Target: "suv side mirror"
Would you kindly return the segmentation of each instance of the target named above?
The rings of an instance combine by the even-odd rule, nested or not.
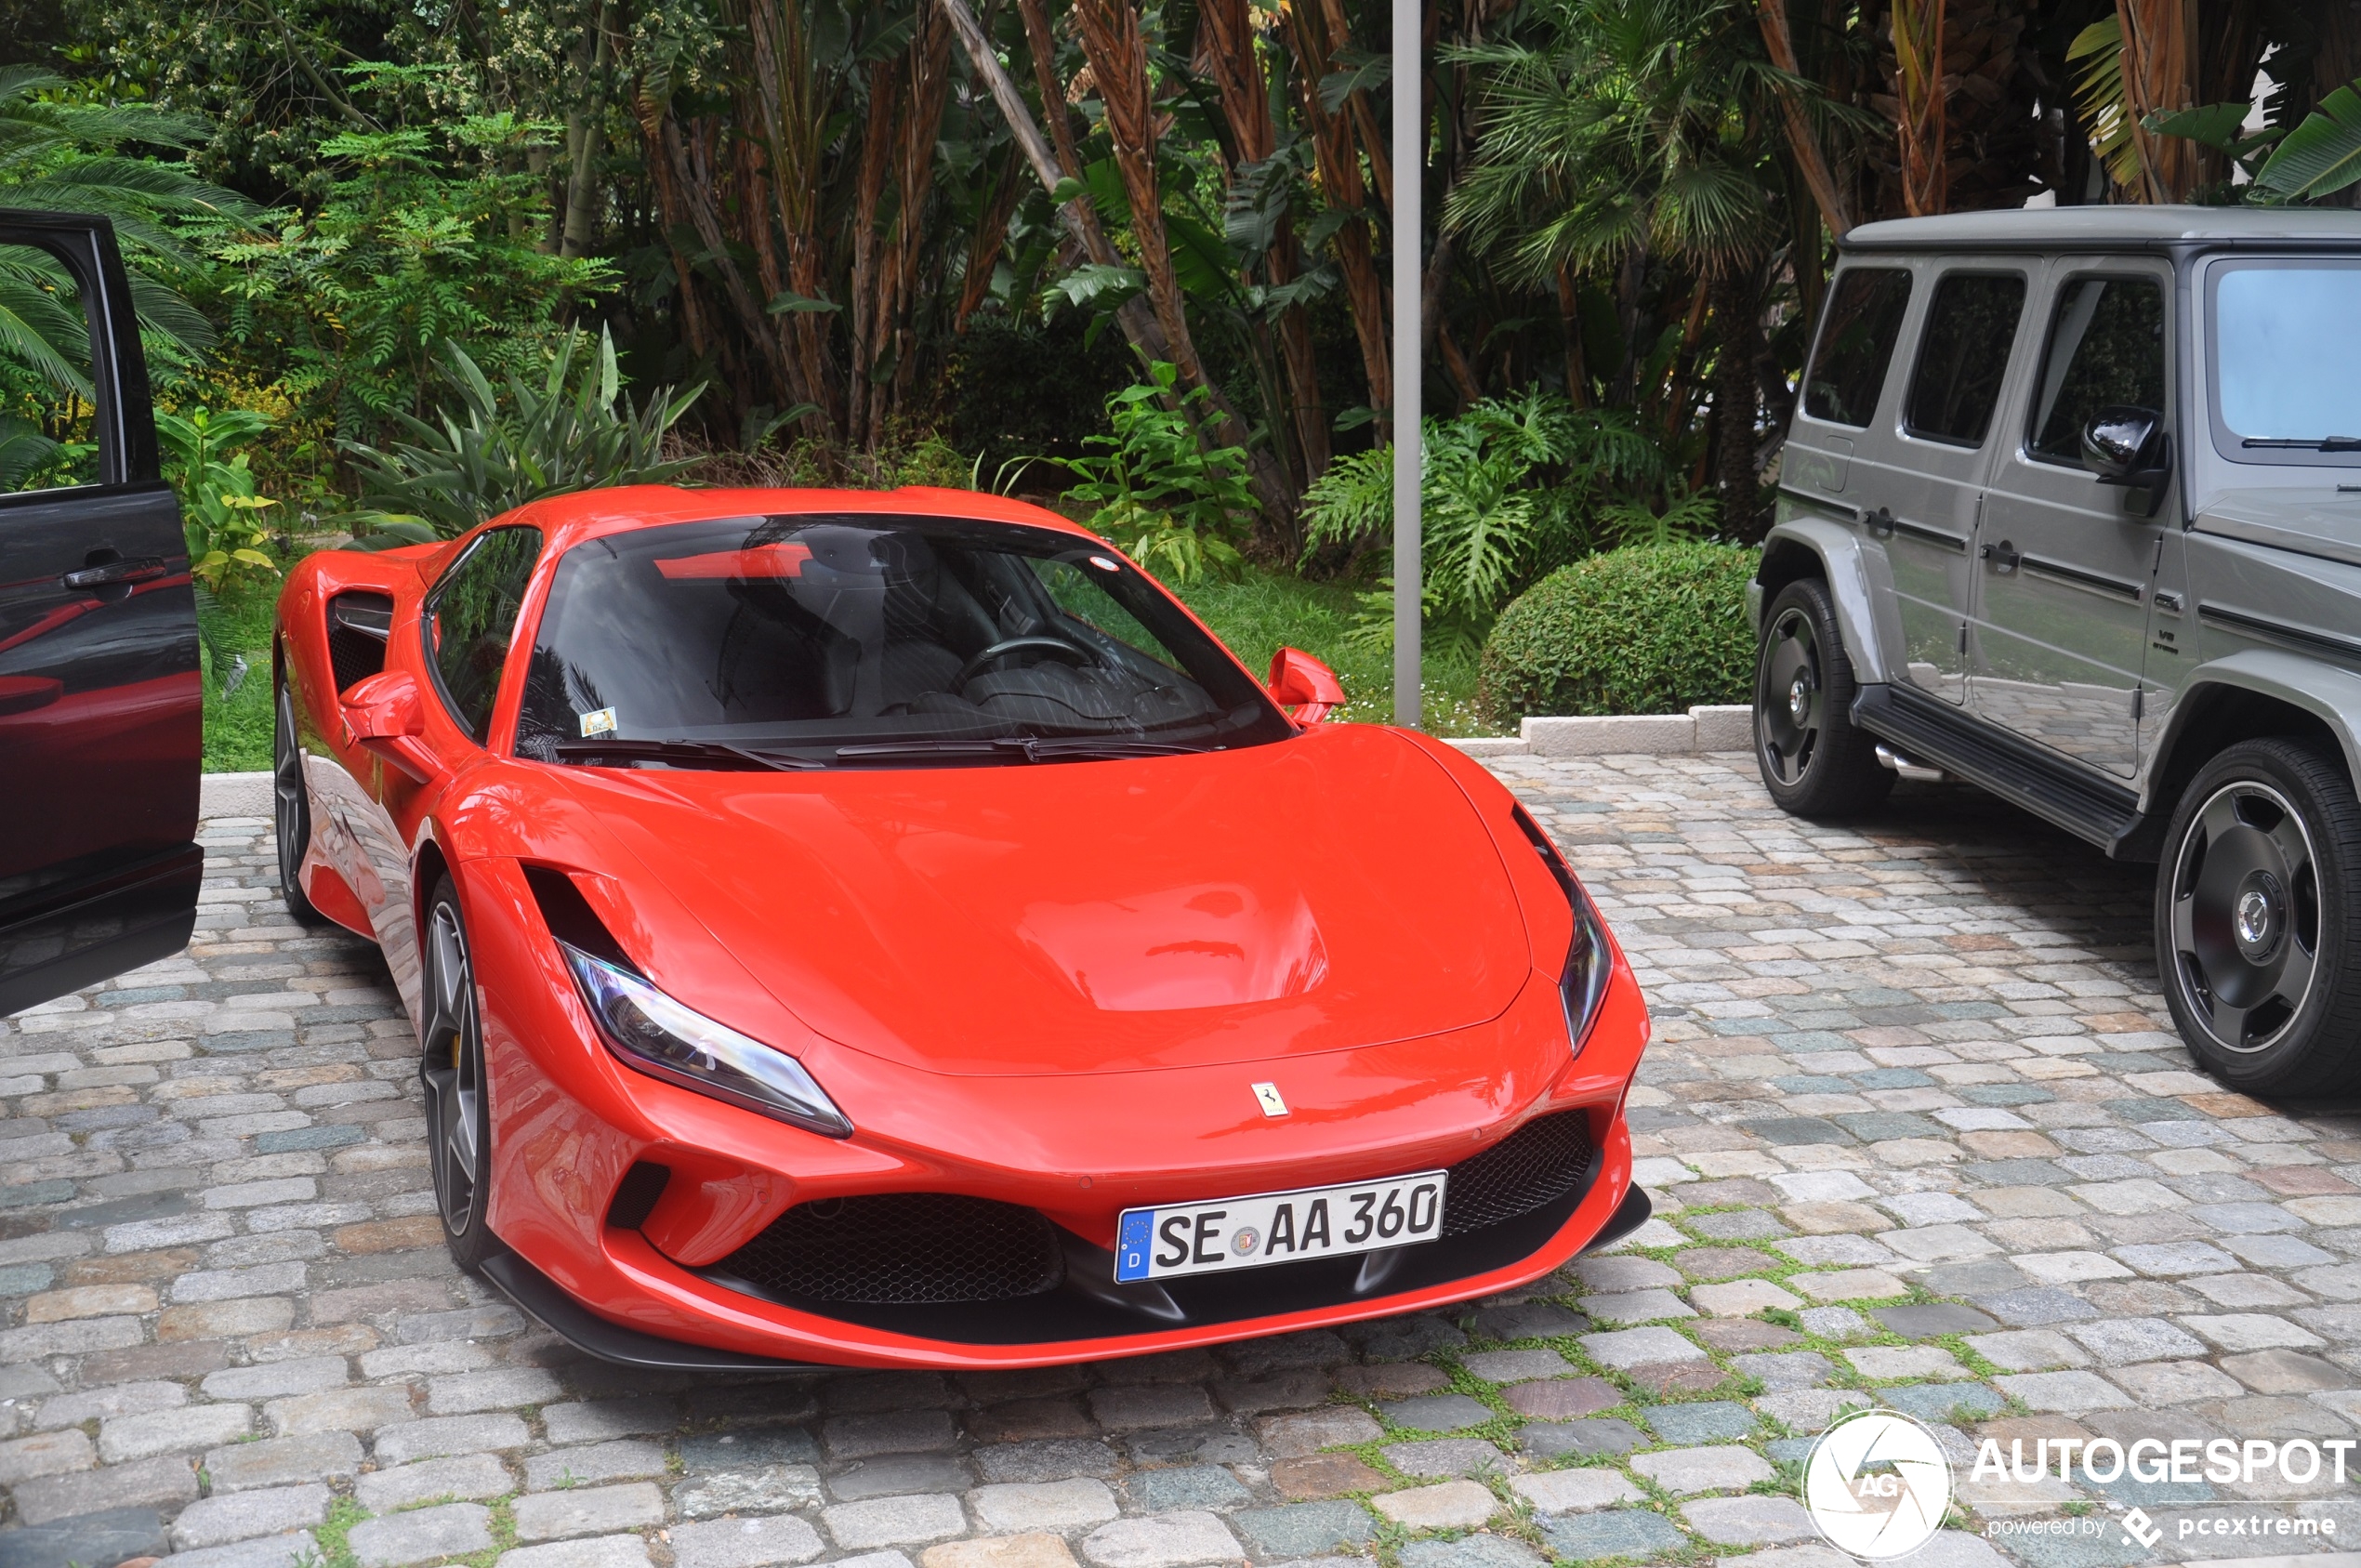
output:
[[[358,682],[343,697],[341,705],[343,722],[350,740],[379,757],[415,782],[425,783],[441,771],[439,760],[422,740],[423,718],[417,682],[408,672],[385,671]]]
[[[1331,669],[1313,655],[1293,647],[1281,647],[1273,656],[1265,686],[1273,701],[1285,707],[1293,708],[1295,721],[1306,727],[1320,723],[1347,699],[1339,681]]]
[[[2146,493],[2148,517],[2156,516],[2170,477],[2170,440],[2161,413],[2136,405],[2105,405],[2095,412],[2084,427],[2081,438],[2082,464],[2104,484],[2117,484]]]

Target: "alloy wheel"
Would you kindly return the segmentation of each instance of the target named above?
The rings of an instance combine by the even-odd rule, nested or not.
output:
[[[1811,618],[1800,605],[1786,610],[1774,623],[1768,637],[1757,702],[1757,729],[1765,761],[1782,784],[1800,784],[1816,752],[1821,733],[1824,689],[1821,656]]]
[[[2240,779],[2218,788],[2191,820],[2172,862],[2170,915],[2172,968],[2187,1008],[2223,1049],[2247,1054],[2268,1049],[2292,1026],[2312,987],[2319,953],[2321,916],[2319,876],[2312,837],[2301,815],[2279,791],[2260,782]]]
[[[280,877],[283,889],[300,891],[299,870],[308,847],[309,824],[302,758],[296,736],[291,693],[283,684],[277,693],[272,775],[274,825]]]
[[[455,906],[439,900],[430,915],[427,935],[423,1076],[428,1102],[432,1175],[444,1225],[454,1238],[465,1238],[481,1220],[477,1193],[482,1179],[484,1085],[483,1060],[474,983],[465,937]]]

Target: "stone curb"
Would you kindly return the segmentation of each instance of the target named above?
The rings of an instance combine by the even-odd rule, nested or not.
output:
[[[1534,755],[1544,757],[1589,757],[1611,755],[1682,755],[1703,752],[1748,750],[1752,744],[1751,706],[1744,705],[1694,706],[1685,714],[1595,717],[1528,717],[1523,720],[1519,735],[1452,740],[1449,744],[1474,757]]]
[[[240,817],[270,818],[274,812],[270,773],[267,771],[208,773],[201,780],[200,818]]]
[[[1446,742],[1473,758],[1523,755],[1575,757],[1615,755],[1676,755],[1700,752],[1747,750],[1751,744],[1751,707],[1742,705],[1696,706],[1684,715],[1524,718],[1520,735],[1463,738]],[[200,817],[269,817],[272,814],[271,776],[268,771],[209,773],[202,781]]]

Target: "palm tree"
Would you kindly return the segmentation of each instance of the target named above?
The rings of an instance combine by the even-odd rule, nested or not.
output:
[[[46,212],[97,213],[112,219],[126,262],[132,295],[151,356],[185,362],[201,353],[216,337],[210,324],[167,281],[194,270],[199,262],[172,229],[177,219],[242,216],[254,210],[244,198],[198,179],[185,165],[129,155],[121,149],[138,145],[184,148],[202,138],[205,128],[194,120],[148,107],[76,102],[61,96],[65,79],[33,66],[0,67],[0,207]],[[19,247],[0,248],[0,355],[61,391],[89,397],[88,344],[69,273],[46,255]]]
[[[1763,60],[1753,12],[1731,0],[1538,0],[1531,33],[1516,39],[1454,49],[1448,57],[1482,68],[1476,154],[1446,202],[1444,222],[1501,257],[1509,274],[1537,288],[1568,267],[1599,274],[1616,269],[1634,283],[1651,258],[1688,272],[1707,288],[1720,337],[1714,400],[1715,442],[1725,526],[1744,536],[1756,511],[1756,363],[1762,267],[1781,233],[1768,199],[1778,91],[1804,87]]]

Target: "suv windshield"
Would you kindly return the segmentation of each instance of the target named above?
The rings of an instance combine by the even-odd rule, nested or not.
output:
[[[854,514],[721,519],[626,533],[576,545],[559,564],[531,658],[515,752],[534,760],[652,767],[900,766],[1055,759],[1230,747],[1281,739],[1293,730],[1252,679],[1147,580],[1106,550],[1065,534],[1000,523]]]
[[[2315,455],[2361,452],[2361,380],[2353,371],[2361,361],[2361,262],[2252,263],[2218,268],[2214,276],[2212,354],[2217,429],[2228,455],[2252,461],[2318,461]]]

